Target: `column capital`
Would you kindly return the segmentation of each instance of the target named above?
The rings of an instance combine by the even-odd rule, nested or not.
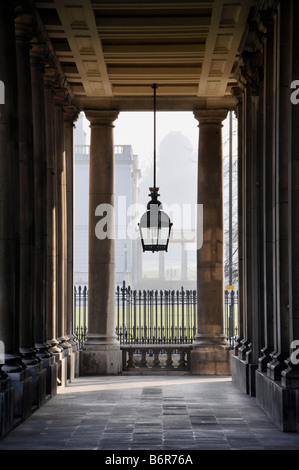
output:
[[[33,35],[33,15],[31,14],[23,13],[19,15],[18,15],[15,20],[15,30],[16,38],[19,39],[30,41],[30,40]]]
[[[232,86],[231,92],[232,96],[234,96],[235,97],[237,101],[237,105],[239,105],[242,101],[244,97],[244,90],[242,86],[234,86],[233,88]]]
[[[63,109],[64,107],[68,105],[68,96],[66,90],[63,88],[58,87],[54,87],[52,91],[54,103],[57,106]]]
[[[44,71],[45,66],[48,62],[47,55],[46,46],[43,44],[35,43],[31,43],[30,56],[30,61],[31,65],[35,65],[40,67]]]
[[[215,125],[222,126],[222,121],[226,118],[228,111],[228,109],[208,109],[210,110],[204,109],[197,109],[193,111],[195,119],[199,121],[199,128],[203,125]]]
[[[67,122],[71,123],[73,125],[78,118],[80,111],[76,106],[70,105],[64,106],[63,113],[64,121]]]
[[[114,127],[113,122],[118,118],[119,110],[117,109],[109,109],[105,110],[84,110],[87,119],[90,123],[90,127],[107,126],[109,126]]]

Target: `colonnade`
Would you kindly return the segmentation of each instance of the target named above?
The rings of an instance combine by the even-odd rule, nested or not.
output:
[[[114,204],[114,155],[113,126],[120,109],[77,109],[62,69],[30,12],[20,11],[16,14],[13,3],[0,0],[0,39],[1,79],[5,87],[5,101],[0,107],[0,338],[5,348],[5,362],[0,369],[0,437],[8,432],[18,420],[23,420],[57,391],[57,384],[65,385],[77,375],[119,374],[122,370],[121,350],[115,332],[115,257],[114,220],[109,219],[108,237],[100,237],[96,230],[99,217],[110,216],[104,208]],[[206,100],[206,105],[193,109],[199,128],[198,175],[198,203],[203,205],[203,242],[197,257],[198,328],[191,352],[191,374],[226,375],[232,371],[233,379],[243,391],[257,397],[257,403],[285,430],[298,430],[298,405],[299,375],[298,365],[291,360],[292,341],[299,338],[299,274],[298,251],[299,230],[298,201],[299,109],[290,102],[290,83],[299,78],[297,47],[299,42],[298,1],[286,0],[287,8],[267,9],[253,18],[240,63],[236,69],[239,85],[233,88],[239,125],[238,136],[239,158],[239,335],[231,358],[230,347],[223,333],[223,230],[222,146],[221,128],[228,111],[223,104],[227,100]],[[80,110],[84,110],[91,127],[89,217],[89,274],[88,335],[83,351],[79,353],[73,330],[73,141],[74,124]]]
[[[198,189],[198,203],[203,205],[203,226],[198,229],[203,231],[203,246],[198,251],[197,269],[198,315],[199,330],[196,336],[191,354],[191,370],[193,374],[225,375],[230,373],[230,348],[224,334],[223,283],[223,213],[222,124],[227,115],[228,109],[194,110],[194,116],[199,122]],[[89,269],[88,334],[84,349],[80,355],[80,373],[84,375],[106,373],[120,373],[122,365],[120,346],[115,335],[115,255],[114,220],[108,220],[107,235],[101,239],[96,233],[96,225],[100,219],[96,216],[109,217],[109,212],[105,206],[114,204],[114,157],[113,124],[119,114],[117,110],[95,110],[85,110],[86,116],[90,123],[91,131],[90,158],[89,219]]]
[[[239,269],[240,276],[239,307],[240,336],[236,342],[232,362],[232,374],[234,382],[246,393],[256,397],[257,403],[283,431],[299,431],[298,413],[299,373],[298,364],[291,358],[296,348],[291,345],[299,338],[298,308],[299,297],[298,284],[299,278],[298,249],[298,144],[299,108],[291,102],[291,83],[298,78],[298,2],[289,0],[278,4],[277,8],[261,12],[251,31],[240,69],[239,86],[234,91],[238,103],[236,111],[239,123]]]
[[[73,233],[72,229],[73,211],[73,130],[78,110],[70,104],[68,94],[56,69],[46,44],[40,39],[32,13],[24,11],[16,13],[13,2],[2,1],[0,5],[0,35],[1,79],[4,85],[4,103],[0,105],[0,215],[1,223],[0,246],[0,338],[5,350],[5,363],[1,364],[0,379],[1,408],[0,417],[0,436],[6,434],[16,423],[25,419],[49,397],[55,395],[59,384],[64,385],[74,377],[79,366],[77,346],[73,333]]]
[[[114,204],[114,157],[113,124],[120,112],[116,109],[85,109],[91,129],[90,165],[89,230],[89,329],[86,343],[79,360],[73,332],[73,129],[79,110],[73,106],[67,85],[46,43],[41,40],[32,14],[24,11],[15,16],[14,5],[0,2],[2,76],[5,87],[5,102],[1,111],[1,181],[3,190],[1,194],[1,298],[1,339],[5,346],[5,363],[1,368],[3,380],[9,377],[11,385],[19,392],[18,406],[21,419],[31,413],[32,405],[40,406],[49,394],[55,394],[57,384],[65,384],[77,374],[120,373],[122,364],[120,347],[115,334],[114,290],[115,286],[115,242],[113,233],[101,240],[96,233],[97,216],[103,216],[101,205]],[[199,321],[200,326],[192,354],[193,373],[229,373],[228,346],[223,334],[223,233],[222,210],[222,155],[221,124],[228,110],[218,109],[194,111],[200,127],[198,202],[204,205],[204,243],[198,258],[198,288],[200,300]],[[213,160],[213,172],[209,167]],[[110,221],[112,233],[114,221]]]

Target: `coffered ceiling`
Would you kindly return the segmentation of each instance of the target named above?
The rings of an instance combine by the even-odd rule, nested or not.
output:
[[[231,87],[235,85],[234,68],[239,56],[239,49],[245,29],[249,11],[254,2],[250,0],[161,0],[50,0],[36,2],[37,10],[74,97],[89,98],[138,97],[152,94],[151,84],[157,83],[160,95],[182,97],[223,97],[230,94]]]

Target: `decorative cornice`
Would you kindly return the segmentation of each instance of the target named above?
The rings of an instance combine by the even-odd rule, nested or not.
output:
[[[240,86],[238,86],[232,87],[231,92],[232,96],[234,96],[236,98],[238,106],[242,101],[244,96],[244,90],[241,84]]]
[[[39,43],[45,45],[47,51],[46,55],[49,66],[49,68],[53,68],[56,69],[57,73],[56,79],[60,88],[64,88],[69,96],[69,100],[73,98],[73,93],[71,88],[66,77],[62,67],[57,57],[54,49],[47,32],[36,7],[32,5],[32,12],[34,17],[36,38]]]
[[[19,39],[24,40],[30,41],[34,34],[34,29],[33,14],[22,13],[18,15],[17,16],[15,20],[15,31],[16,39],[19,40]]]
[[[252,52],[245,50],[241,55],[241,63],[239,67],[240,72],[241,76],[241,82],[242,84],[242,79],[245,80],[245,84],[250,88],[253,96],[259,96],[262,82],[263,82],[263,55],[259,50]]]
[[[77,120],[80,113],[79,109],[77,107],[70,105],[68,105],[63,107],[63,113],[64,121],[74,124],[76,120]]]

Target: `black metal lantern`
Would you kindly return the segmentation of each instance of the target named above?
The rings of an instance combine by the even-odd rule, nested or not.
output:
[[[149,188],[151,200],[147,203],[147,211],[142,216],[139,225],[141,239],[143,251],[150,251],[154,252],[163,251],[167,251],[169,242],[172,224],[168,215],[163,210],[162,204],[158,199],[159,193],[158,195],[159,188],[156,187],[156,93],[157,85],[153,84],[154,96],[154,182],[153,187]]]

